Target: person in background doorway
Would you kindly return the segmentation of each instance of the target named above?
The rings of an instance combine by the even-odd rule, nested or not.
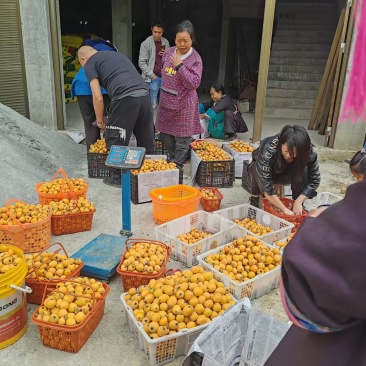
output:
[[[89,150],[90,146],[100,138],[100,128],[106,129],[104,123],[98,126],[96,122],[96,117],[93,105],[92,91],[88,80],[85,74],[83,66],[77,73],[72,82],[71,95],[72,99],[77,95],[79,107],[84,123],[87,150]],[[114,51],[118,50],[108,41],[101,39],[94,39],[93,41],[92,47],[97,50]],[[104,108],[104,116],[107,116],[106,109],[110,103],[110,99],[107,92],[104,88],[101,88],[101,92],[103,96]],[[89,42],[89,40],[84,42]]]
[[[357,152],[350,161],[349,166],[350,164],[350,169],[352,174],[358,183],[364,179],[366,172],[366,150],[362,148],[362,150]]]
[[[201,103],[199,106],[200,118],[203,119],[209,120],[208,130],[211,136],[215,138],[224,139],[230,141],[236,138],[236,132],[247,132],[248,130],[247,126],[243,118],[236,105],[229,96],[225,94],[224,85],[216,83],[211,86],[210,90],[211,100],[205,103]]]
[[[161,21],[155,21],[151,26],[152,35],[142,42],[140,48],[138,64],[142,72],[142,75],[150,90],[150,95],[152,107],[156,108],[158,101],[158,95],[160,90],[161,82],[162,57],[165,51],[169,46],[168,40],[162,36],[164,32],[164,27]]]
[[[316,191],[320,183],[320,173],[317,161],[317,155],[312,145],[308,134],[304,127],[296,125],[292,126],[288,125],[283,128],[281,132],[275,136],[269,137],[261,141],[260,145],[252,154],[253,161],[248,167],[248,172],[252,180],[252,189],[250,201],[251,205],[258,207],[261,195],[268,199],[269,203],[281,210],[286,215],[298,215],[302,213],[302,205],[305,200],[313,198],[317,195]],[[275,193],[274,184],[291,184],[292,193],[292,197],[295,201],[293,206],[293,210],[288,209]]]
[[[165,53],[162,59],[162,80],[159,105],[156,122],[156,128],[160,133],[160,137],[164,145],[168,150],[170,159],[175,162],[181,168],[184,164],[190,148],[191,136],[202,133],[203,129],[200,123],[199,112],[199,105],[198,96],[196,90],[200,85],[203,67],[201,58],[197,52],[192,46],[195,39],[193,26],[190,21],[186,20],[177,26],[175,42],[176,46],[168,49]]]
[[[104,102],[100,87],[104,87],[112,100],[108,108],[108,121],[105,132],[106,144],[108,150],[114,145],[128,146],[132,131],[136,137],[137,146],[146,148],[147,154],[154,154],[154,131],[153,116],[148,87],[130,60],[124,55],[118,52],[98,51],[88,46],[82,46],[78,52],[79,63],[84,67],[86,75],[90,84],[93,96],[93,104],[98,124],[103,122]],[[111,169],[111,176],[103,179],[103,183],[117,187],[121,187],[121,169]]]

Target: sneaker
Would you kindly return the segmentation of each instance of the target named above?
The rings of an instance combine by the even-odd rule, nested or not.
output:
[[[225,140],[223,141],[232,141],[237,140],[237,137],[236,132],[235,134],[229,135],[225,135]]]
[[[111,177],[107,177],[103,178],[103,182],[104,184],[118,188],[121,188],[121,177],[115,176],[109,176]]]

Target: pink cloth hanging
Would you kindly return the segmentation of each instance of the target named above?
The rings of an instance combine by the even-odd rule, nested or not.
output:
[[[353,59],[347,92],[343,106],[340,121],[341,124],[348,118],[353,124],[358,120],[362,120],[366,123],[366,0],[356,0],[355,17],[355,24],[356,38]]]

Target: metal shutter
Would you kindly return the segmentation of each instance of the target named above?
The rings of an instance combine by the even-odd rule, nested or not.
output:
[[[0,103],[1,103],[13,109],[24,116],[29,117],[27,93],[26,88],[26,82],[24,64],[24,59],[20,21],[19,0],[0,0],[0,89]]]

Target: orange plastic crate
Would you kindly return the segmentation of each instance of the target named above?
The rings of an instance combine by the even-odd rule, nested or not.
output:
[[[30,253],[42,250],[50,244],[51,238],[51,211],[46,218],[36,223],[22,223],[10,213],[9,208],[12,203],[25,203],[15,199],[11,199],[6,203],[7,213],[17,224],[15,225],[0,225],[0,243],[7,243],[18,247],[25,253]]]
[[[299,226],[303,220],[307,215],[306,211],[304,210],[303,210],[301,215],[285,215],[280,213],[278,209],[273,206],[267,199],[263,199],[262,203],[263,203],[264,210],[282,219],[294,224],[295,225],[292,231],[292,232],[296,232]],[[292,210],[294,202],[293,200],[286,198],[280,198],[281,202],[289,209]]]
[[[221,201],[223,198],[223,196],[219,190],[215,188],[210,187],[206,188],[201,188],[199,189],[202,194],[202,190],[208,191],[213,193],[217,198],[210,198],[212,199],[207,198],[202,195],[200,202],[204,211],[211,212],[215,211],[220,209]]]
[[[32,289],[32,292],[27,294],[27,299],[28,303],[37,304],[41,304],[45,289],[47,285],[50,281],[44,280],[39,279],[36,269],[33,262],[33,270],[37,276],[36,278],[28,278],[26,277],[25,281],[26,285]],[[61,243],[55,242],[50,245],[45,249],[38,253],[40,254],[45,252],[53,247],[57,248],[51,258],[62,250],[65,255],[69,257],[65,249]],[[84,265],[84,263],[82,263],[64,280],[68,280],[74,277],[80,276],[80,272]],[[54,279],[58,281],[60,279]],[[59,248],[56,247],[59,246]]]
[[[76,192],[72,191],[68,192],[60,192],[56,194],[51,194],[45,193],[40,191],[40,187],[46,182],[41,182],[36,184],[36,190],[39,200],[39,204],[46,205],[53,201],[57,202],[63,199],[72,199],[77,200],[82,197],[86,199],[86,193],[88,189],[88,183],[85,188]],[[61,167],[54,175],[53,180],[57,179],[59,174],[67,182],[64,184],[69,184],[69,179],[65,171]],[[71,186],[70,189],[71,191]]]
[[[199,201],[202,196],[201,192],[197,189],[193,187],[181,184],[168,187],[152,189],[150,192],[150,196],[152,199],[154,220],[157,224],[161,224],[194,212],[198,210]]]
[[[69,352],[76,353],[79,351],[86,342],[97,327],[101,320],[104,314],[105,305],[105,301],[110,289],[108,285],[103,284],[105,291],[103,295],[100,299],[95,299],[96,303],[83,322],[76,326],[64,326],[48,322],[44,322],[37,319],[38,313],[38,309],[32,314],[32,322],[37,325],[43,345],[56,349]],[[57,292],[53,286],[55,282],[45,289],[42,301],[43,303],[47,295],[51,292]],[[57,282],[67,282],[64,279]]]
[[[51,222],[51,228],[53,235],[57,236],[60,235],[69,234],[86,231],[90,231],[92,227],[93,216],[96,210],[93,211],[80,213],[75,213],[60,215],[52,215]]]
[[[122,255],[120,263],[117,267],[117,271],[121,276],[122,283],[124,292],[127,292],[131,288],[138,288],[139,286],[146,285],[150,282],[151,279],[158,279],[166,276],[166,265],[170,257],[171,252],[171,248],[161,242],[152,240],[142,239],[127,239],[124,252]],[[123,271],[120,269],[122,264],[125,259],[125,256],[129,249],[136,244],[142,242],[144,243],[155,244],[165,248],[167,253],[165,261],[161,267],[160,271],[158,273],[154,274],[137,273],[135,272]]]

